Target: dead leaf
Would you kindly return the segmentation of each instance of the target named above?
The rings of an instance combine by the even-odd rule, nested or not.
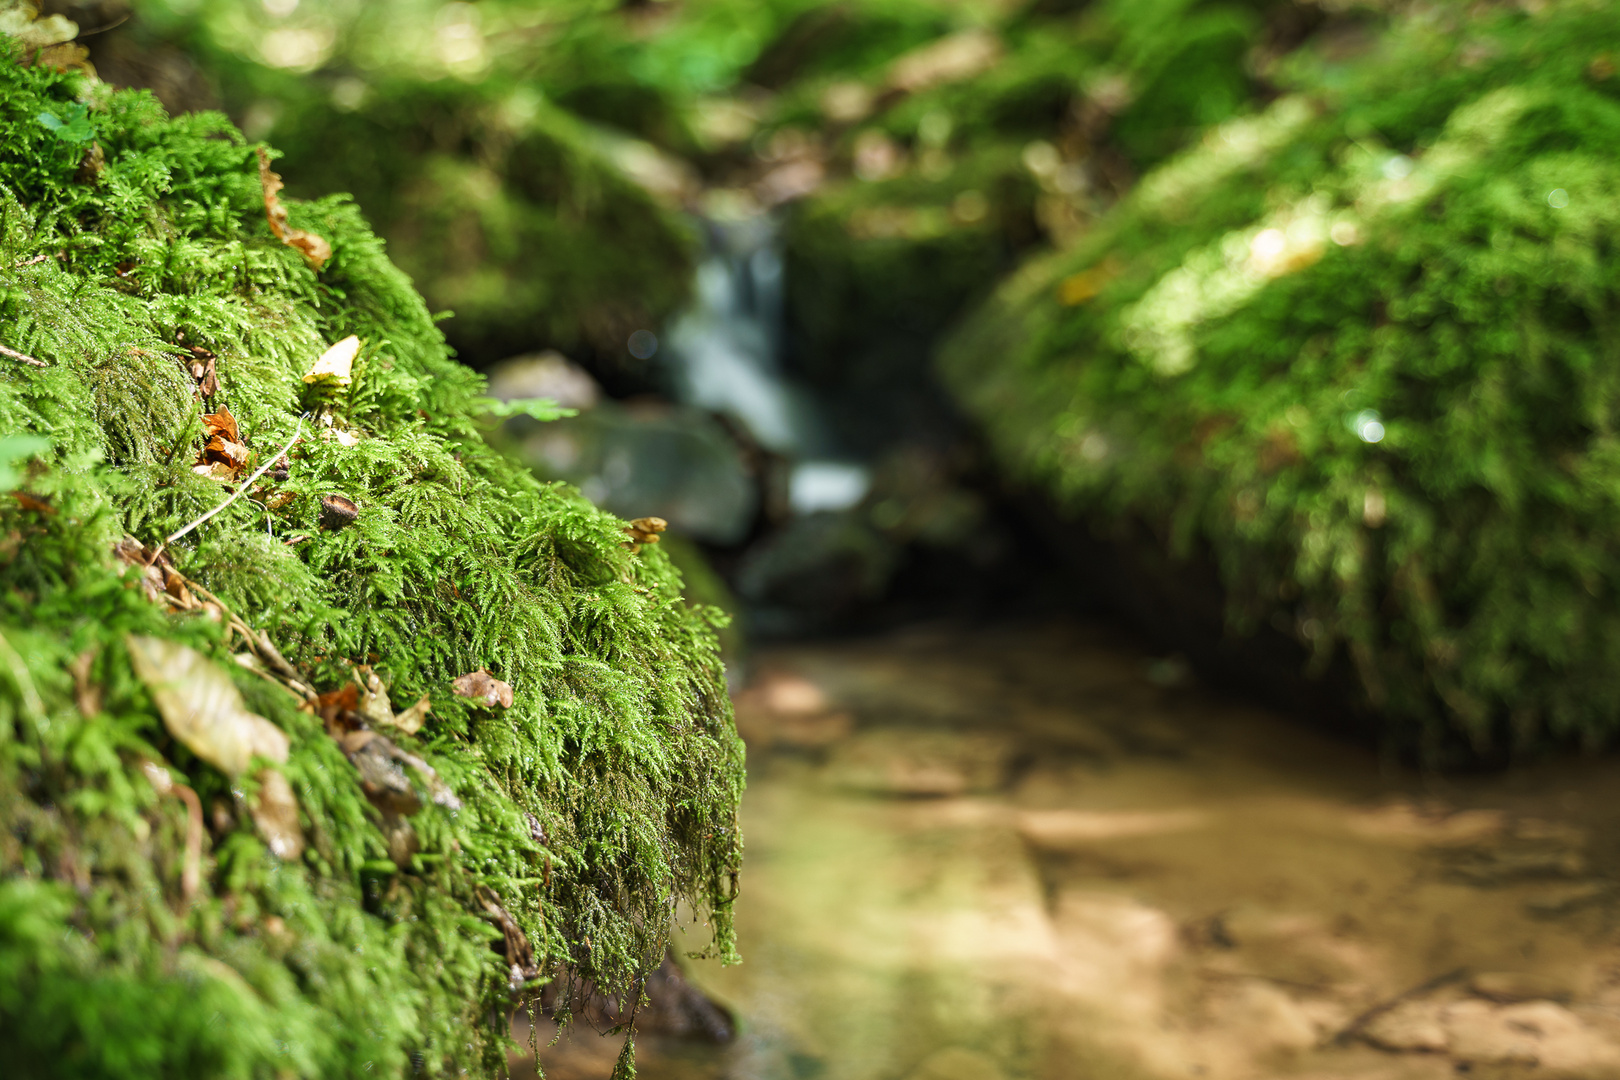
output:
[[[246,710],[238,690],[224,671],[196,651],[178,643],[148,636],[128,635],[125,640],[137,674],[147,686],[170,733],[196,755],[234,778],[245,770],[255,754],[283,764],[288,758],[289,742],[287,735],[270,721]]]
[[[197,380],[200,393],[204,398],[212,398],[218,391],[217,368],[217,358],[210,354],[194,360],[190,366],[193,378]],[[193,347],[193,353],[199,351],[200,347]]]
[[[625,531],[630,535],[634,544],[654,544],[660,541],[659,534],[667,530],[667,523],[664,519],[657,517],[642,517],[634,520],[625,527]]]
[[[190,610],[199,605],[187,588],[185,579],[174,567],[166,552],[154,552],[133,538],[127,536],[114,547],[114,554],[126,564],[142,568],[141,586],[150,601],[164,601],[181,610]]]
[[[368,666],[358,665],[355,670],[356,677],[360,682],[358,711],[367,722],[375,724],[393,723],[393,709],[385,688],[377,674]]]
[[[158,601],[165,592],[163,574],[145,547],[132,537],[125,537],[114,548],[114,554],[122,561],[128,565],[141,568],[142,572],[140,580],[142,588],[149,600]]]
[[[26,492],[18,491],[12,491],[10,496],[25,510],[51,516],[57,513],[56,509],[43,500]]]
[[[396,753],[398,749],[390,740],[371,731],[354,731],[339,738],[339,744],[359,774],[362,790],[370,801],[385,811],[404,816],[414,815],[421,809],[422,801],[406,774]]]
[[[359,509],[355,503],[345,497],[337,495],[322,496],[319,523],[321,528],[331,531],[338,531],[357,520]]]
[[[493,677],[486,670],[481,669],[463,675],[452,681],[452,690],[456,695],[479,701],[487,707],[494,708],[497,704],[504,708],[510,708],[514,700],[512,688],[506,683]]]
[[[532,947],[522,929],[501,903],[497,894],[487,886],[479,884],[474,893],[481,907],[503,933],[502,952],[509,967],[509,986],[515,992],[521,989],[525,982],[540,977],[540,972],[536,963]]]
[[[340,386],[347,386],[351,381],[353,364],[361,347],[361,340],[355,335],[349,335],[331,346],[318,358],[302,379],[307,384],[329,381]]]
[[[218,411],[203,415],[206,438],[211,439],[221,435],[234,442],[241,442],[241,437],[237,421],[227,408],[221,407]]]
[[[424,724],[426,716],[431,710],[431,705],[427,695],[423,695],[416,704],[394,716],[391,720],[384,721],[408,734],[416,734]]]
[[[258,773],[259,791],[250,810],[253,821],[273,854],[284,860],[295,860],[302,854],[305,842],[300,826],[297,801],[289,783],[280,771],[266,768]]]
[[[235,480],[248,468],[253,454],[243,443],[237,421],[225,407],[216,412],[204,415],[205,446],[192,468],[195,473],[227,481]]]
[[[262,146],[256,149],[260,167],[260,175],[267,220],[272,233],[284,243],[299,250],[311,267],[318,271],[332,255],[331,245],[323,238],[315,234],[290,227],[286,208],[277,195],[284,185],[280,176],[271,170],[269,155]]]

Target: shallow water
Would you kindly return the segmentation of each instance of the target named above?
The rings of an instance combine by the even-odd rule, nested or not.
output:
[[[759,657],[753,683],[738,696],[739,725],[750,744],[750,785],[743,809],[748,846],[738,915],[743,965],[690,964],[692,979],[736,1011],[743,1033],[726,1048],[643,1037],[640,1074],[646,1080],[1014,1080],[1295,1077],[1391,1080],[1451,1076],[1620,1076],[1620,941],[1616,921],[1620,761],[1566,761],[1495,776],[1446,779],[1416,775],[1310,730],[1307,718],[1281,719],[1198,688],[1176,662],[1152,657],[1101,628],[1048,627],[972,632],[939,627],[871,641],[780,649]],[[608,1076],[618,1041],[581,1032],[543,1054],[553,1080]]]

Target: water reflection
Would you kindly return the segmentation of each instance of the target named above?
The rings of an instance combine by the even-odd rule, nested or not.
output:
[[[1442,780],[1395,771],[1369,754],[1205,692],[1100,630],[1049,628],[994,632],[923,631],[879,641],[786,648],[764,655],[737,708],[751,751],[745,890],[738,910],[745,964],[728,970],[693,964],[693,978],[737,1010],[744,1033],[725,1049],[644,1040],[641,1077],[716,1080],[1251,1077],[1415,1078],[1457,1075],[1602,1077],[1620,1074],[1620,951],[1615,942],[1615,761],[1565,762],[1506,775]],[[616,1043],[588,1036],[553,1050],[548,1076],[607,1076]]]

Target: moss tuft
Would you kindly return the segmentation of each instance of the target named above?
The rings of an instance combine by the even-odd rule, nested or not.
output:
[[[1616,345],[1620,82],[1613,74],[1620,36],[1606,6],[1569,0],[1534,14],[1439,5],[1401,19],[1362,52],[1305,49],[1287,61],[1291,92],[1258,114],[1214,127],[1197,146],[1145,177],[1130,197],[1071,249],[1031,261],[947,344],[942,365],[958,393],[989,431],[1003,460],[1108,531],[1144,523],[1176,558],[1208,557],[1218,569],[1237,634],[1270,624],[1301,643],[1317,673],[1341,657],[1356,671],[1366,707],[1388,716],[1394,739],[1436,761],[1453,752],[1488,758],[1554,744],[1609,745],[1620,731],[1620,556],[1615,445],[1620,363]]]
[[[0,343],[41,363],[0,359],[0,432],[22,483],[0,503],[0,1032],[14,1076],[225,1077],[491,1074],[502,1066],[506,1032],[490,1020],[511,997],[511,948],[486,898],[508,911],[548,975],[629,995],[662,959],[679,903],[707,922],[710,953],[733,957],[730,911],[741,847],[735,814],[744,778],[715,636],[720,614],[683,603],[681,578],[657,546],[631,552],[621,523],[564,486],[542,484],[489,449],[477,429],[482,379],[454,362],[421,299],[346,197],[290,204],[291,225],[329,239],[334,254],[318,272],[268,229],[254,149],[218,114],[167,117],[150,94],[112,90],[85,75],[0,61]],[[225,407],[259,466],[302,430],[285,468],[166,549],[177,571],[273,641],[317,691],[344,687],[368,661],[401,707],[427,694],[433,710],[419,733],[388,736],[431,766],[455,794],[407,819],[417,851],[402,850],[342,749],[295,693],[232,660],[244,648],[214,607],[167,615],[112,552],[126,534],[153,546],[225,500],[229,485],[192,469],[204,449],[202,414]],[[292,737],[287,777],[307,844],[301,858],[278,859],[255,824],[259,774],[230,780],[171,737],[124,646],[128,633],[180,641],[226,669],[249,707]],[[314,393],[301,378],[328,344],[352,333],[364,342],[350,385]],[[512,708],[488,708],[450,692],[451,679],[481,668],[513,687]],[[204,815],[199,888],[185,896],[191,818],[180,786],[194,790]],[[359,508],[350,528],[322,529],[322,500],[337,495]],[[216,357],[218,390],[207,401],[190,365],[201,350]],[[86,170],[87,144],[62,136],[82,112],[102,164]],[[148,780],[147,762],[168,772],[173,787]]]

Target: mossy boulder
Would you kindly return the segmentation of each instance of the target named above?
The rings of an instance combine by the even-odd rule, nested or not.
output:
[[[1610,745],[1620,731],[1620,478],[1615,451],[1620,388],[1620,273],[1615,264],[1620,183],[1620,28],[1605,5],[1571,1],[1528,12],[1439,4],[1395,21],[1383,34],[1338,39],[1289,58],[1286,95],[1265,109],[1210,129],[1196,146],[1151,173],[1089,236],[1025,265],[945,346],[942,371],[1007,468],[1106,537],[1144,536],[1183,565],[1212,566],[1226,597],[1227,634],[1281,631],[1308,655],[1308,672],[1352,671],[1362,713],[1384,717],[1392,740],[1435,761],[1498,756],[1551,745]]]
[[[146,49],[178,45],[206,77],[220,108],[239,119],[251,137],[272,139],[281,151],[290,191],[297,196],[344,190],[354,196],[433,310],[455,313],[442,329],[464,360],[480,366],[523,352],[554,347],[593,365],[606,377],[645,375],[624,347],[631,332],[661,326],[688,298],[699,239],[678,213],[682,172],[626,138],[670,127],[657,121],[611,133],[563,105],[623,67],[624,56],[601,56],[592,30],[621,21],[589,6],[537,14],[527,5],[467,5],[391,0],[339,8],[312,5],[280,12],[235,3],[145,4],[120,32]],[[127,61],[128,47],[90,41],[119,75],[158,85],[157,75]],[[560,40],[537,52],[532,39],[552,17],[568,25]]]
[[[1296,12],[1294,4],[1192,4],[1168,2],[1029,5],[986,19],[935,20],[931,36],[902,53],[849,52],[842,67],[813,66],[783,93],[770,122],[775,129],[816,130],[826,144],[832,180],[788,209],[784,236],[789,356],[797,372],[835,399],[850,443],[869,453],[916,423],[909,399],[930,383],[930,358],[942,333],[1042,242],[1067,243],[1086,229],[1147,170],[1210,123],[1229,118],[1269,87],[1249,63],[1279,13]]]
[[[503,1068],[506,1009],[546,983],[633,998],[664,956],[679,905],[707,923],[685,947],[731,957],[743,773],[716,641],[719,612],[683,601],[681,579],[659,547],[631,545],[623,524],[564,486],[543,484],[487,447],[476,418],[493,408],[479,376],[454,362],[424,302],[344,195],[285,205],[313,258],[273,235],[256,150],[219,114],[169,117],[147,92],[115,91],[83,73],[5,59],[0,74],[0,468],[8,490],[0,499],[0,1037],[9,1076],[143,1077],[490,1075]],[[318,356],[349,334],[361,344],[348,375],[305,380]],[[234,723],[256,732],[249,766],[209,749]]]

